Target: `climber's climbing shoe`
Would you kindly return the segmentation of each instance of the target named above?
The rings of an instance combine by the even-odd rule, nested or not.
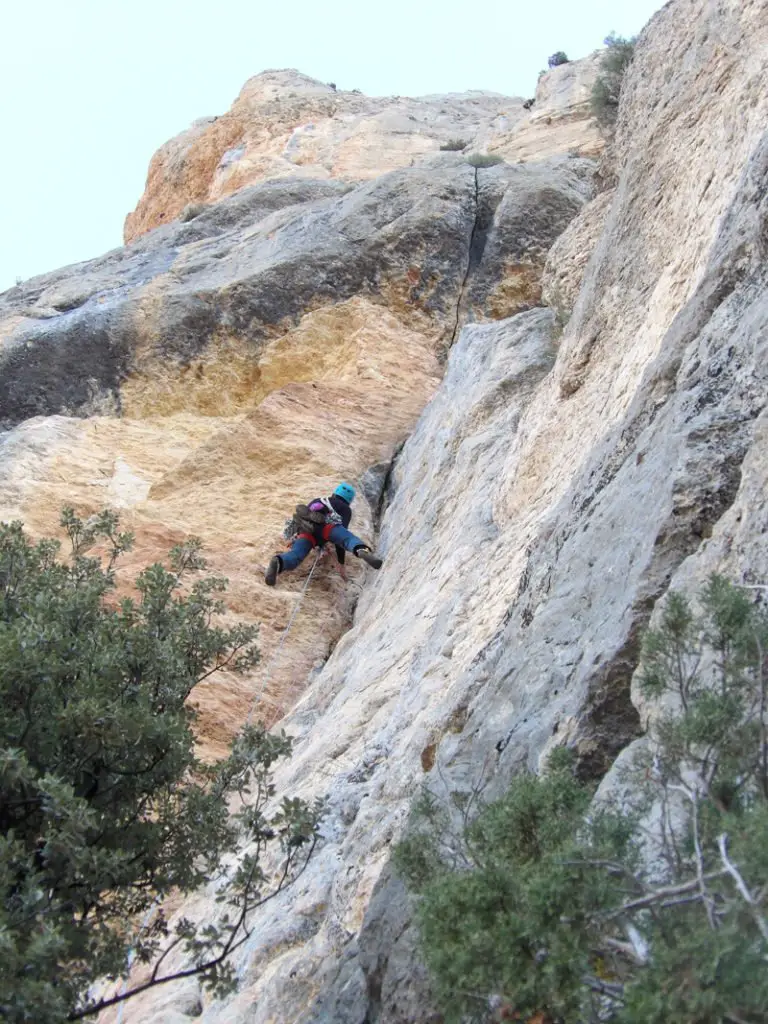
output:
[[[265,583],[269,586],[274,586],[278,575],[281,570],[281,562],[279,556],[275,555],[271,559],[265,573]]]
[[[376,570],[380,569],[384,561],[380,558],[369,549],[364,547],[355,548],[354,554]]]

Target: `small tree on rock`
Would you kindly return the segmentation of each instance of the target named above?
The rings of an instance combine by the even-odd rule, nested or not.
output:
[[[591,111],[603,133],[607,135],[612,134],[616,121],[622,82],[627,69],[633,58],[636,42],[636,36],[629,39],[617,36],[613,32],[604,39],[605,50],[600,59],[599,74],[593,86],[590,99]]]
[[[116,598],[114,566],[133,541],[108,511],[86,523],[66,509],[61,521],[71,540],[71,556],[63,561],[56,540],[28,541],[20,523],[0,524],[0,914],[0,1019],[14,1023],[57,1024],[82,1018],[155,985],[194,974],[219,993],[234,984],[227,958],[249,935],[249,913],[287,885],[302,871],[316,843],[321,807],[287,799],[270,815],[266,806],[274,794],[270,768],[290,752],[291,740],[252,726],[241,731],[228,758],[209,765],[194,754],[194,711],[187,701],[194,686],[223,667],[241,671],[256,663],[255,627],[217,625],[226,580],[213,576],[190,579],[206,567],[196,539],[172,549],[169,567],[150,565],[136,579],[137,598]],[[172,929],[161,906],[165,896],[192,892],[211,879],[218,879],[223,913],[202,927],[184,920]],[[119,991],[95,984],[124,977],[132,955],[143,966],[142,981]],[[185,953],[186,967],[170,970],[167,957],[174,949]],[[268,874],[264,859],[273,852],[283,860],[277,875]],[[230,817],[228,800],[237,793],[243,809]],[[87,554],[97,542],[106,547],[105,561]]]
[[[446,1021],[487,1020],[492,1009],[508,1020],[536,1019],[551,1024],[683,1024],[763,1024],[768,1006],[768,616],[747,593],[715,575],[700,595],[698,613],[682,594],[670,595],[659,624],[645,638],[641,686],[647,695],[663,699],[667,708],[656,722],[646,754],[626,769],[623,781],[628,801],[620,813],[602,803],[590,804],[591,790],[577,780],[568,751],[556,749],[543,776],[517,775],[505,796],[476,812],[478,793],[451,792],[446,802],[427,792],[415,807],[410,833],[397,850],[396,863],[415,893],[422,947]]]
[[[569,59],[564,51],[557,51],[548,58],[548,67],[551,69],[570,62]]]
[[[504,163],[504,159],[501,155],[494,153],[485,153],[473,152],[466,157],[466,162],[471,166],[477,169],[489,168]]]

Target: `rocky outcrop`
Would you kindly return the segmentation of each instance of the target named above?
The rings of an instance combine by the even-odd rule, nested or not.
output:
[[[528,169],[503,166],[477,171],[456,154],[444,154],[419,168],[397,172],[357,188],[322,182],[269,182],[240,193],[185,223],[177,222],[99,260],[31,280],[5,293],[0,308],[0,326],[6,339],[1,357],[0,420],[7,426],[37,414],[86,411],[107,404],[129,415],[139,407],[168,413],[197,405],[209,391],[236,411],[238,371],[227,356],[229,383],[222,388],[197,363],[211,361],[213,350],[240,346],[244,374],[251,355],[292,327],[309,311],[362,295],[434,330],[455,330],[462,289],[471,282],[473,307],[480,310],[488,296],[509,294],[495,301],[507,313],[531,306],[538,300],[538,276],[548,248],[591,193],[589,162],[565,157]],[[254,402],[253,380],[239,389],[248,402]],[[519,283],[519,267],[529,268],[528,286]],[[488,243],[491,258],[482,258]]]
[[[766,493],[768,162],[765,5],[757,0],[672,0],[644,31],[625,84],[611,169],[617,187],[590,201],[589,163],[571,155],[475,171],[457,154],[443,153],[361,184],[315,173],[252,184],[179,222],[158,228],[101,260],[31,282],[3,296],[3,509],[46,529],[65,492],[87,510],[110,500],[124,509],[139,537],[137,563],[185,532],[200,533],[232,584],[232,615],[261,619],[266,665],[306,578],[299,574],[268,593],[254,572],[276,545],[284,511],[299,496],[344,476],[373,482],[356,520],[369,536],[381,499],[382,572],[344,586],[323,567],[277,665],[244,681],[226,679],[200,693],[205,741],[217,750],[256,699],[297,738],[296,754],[278,774],[279,791],[329,798],[323,843],[299,883],[263,909],[237,959],[240,991],[224,1004],[210,1000],[193,982],[127,1004],[125,1022],[404,1024],[434,1020],[426,977],[418,961],[407,896],[390,866],[390,849],[406,827],[412,798],[426,781],[438,794],[480,785],[493,796],[521,766],[536,767],[555,744],[574,747],[582,775],[612,783],[614,760],[629,757],[647,714],[631,688],[641,631],[667,588],[694,582],[715,568],[755,587],[767,582]],[[506,146],[529,131],[567,131],[577,122],[542,111],[578,107],[588,89],[577,67],[566,65],[543,80],[528,126],[510,126]],[[149,227],[171,175],[180,140],[173,140],[141,207]],[[212,175],[220,160],[211,124],[195,127],[185,159],[191,169],[210,142]],[[264,80],[255,86],[254,109],[283,108]],[[297,106],[338,101],[307,80]],[[182,909],[201,919],[216,911],[211,891]],[[552,308],[537,307],[545,258],[544,299]]]
[[[7,429],[0,451],[3,518],[21,517],[33,531],[50,531],[61,505],[70,501],[86,513],[108,504],[119,507],[137,536],[137,548],[128,569],[159,556],[186,533],[203,536],[213,566],[229,578],[231,614],[262,622],[263,668],[248,679],[222,678],[196,692],[206,748],[219,751],[258,698],[260,715],[272,722],[294,701],[312,667],[326,657],[349,622],[364,572],[355,562],[349,589],[323,564],[306,609],[292,631],[291,656],[273,665],[271,655],[298,599],[300,579],[270,591],[261,582],[262,567],[282,544],[281,529],[294,504],[344,477],[359,481],[362,491],[355,528],[370,537],[387,468],[440,378],[442,354],[466,318],[484,315],[488,303],[509,312],[536,304],[545,252],[590,194],[590,163],[566,158],[528,169],[503,165],[479,172],[448,152],[421,167],[399,171],[356,188],[336,182],[291,179],[263,182],[207,208],[191,220],[165,226],[98,260],[26,282],[0,299],[0,418]]]
[[[629,77],[617,147],[619,187],[603,204],[603,228],[591,254],[587,239],[598,237],[587,213],[551,267],[555,280],[583,280],[569,321],[559,341],[549,312],[535,309],[501,322],[465,327],[449,358],[447,374],[397,461],[381,538],[387,565],[361,595],[353,626],[286,721],[299,740],[296,757],[279,778],[288,789],[331,796],[325,844],[295,893],[261,919],[242,961],[242,989],[226,1008],[206,1007],[202,1021],[386,1022],[427,1021],[431,1012],[423,975],[414,966],[407,900],[388,866],[390,847],[405,827],[410,801],[424,780],[438,792],[485,783],[488,795],[499,791],[519,765],[535,766],[555,743],[574,745],[583,774],[599,778],[642,727],[630,695],[640,630],[669,586],[720,567],[747,582],[764,582],[766,466],[761,447],[768,396],[765,201],[768,167],[764,79],[765,26],[763,5],[677,0],[657,15],[643,36]]]
[[[588,157],[598,157],[604,149],[604,139],[591,116],[590,101],[592,87],[599,74],[600,50],[587,58],[562,64],[545,73],[540,77],[529,116],[510,125],[493,137],[489,144],[489,151],[497,153],[510,161],[540,160],[550,155],[568,153]]]
[[[354,182],[376,178],[390,171],[420,164],[447,147],[466,151],[498,149],[509,162],[569,154],[593,157],[603,147],[583,100],[596,74],[593,58],[550,70],[540,81],[532,117],[521,99],[482,91],[411,98],[402,97],[372,98],[355,91],[343,91],[290,70],[264,72],[249,79],[227,114],[198,120],[186,131],[162,146],[151,161],[146,189],[135,211],[126,218],[125,239],[127,243],[150,229],[195,212],[199,207],[268,179],[300,178]],[[519,129],[521,134],[512,138],[508,134]],[[571,125],[564,133],[561,122]]]

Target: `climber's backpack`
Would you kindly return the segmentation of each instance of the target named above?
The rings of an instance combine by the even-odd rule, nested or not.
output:
[[[336,512],[328,498],[314,500],[310,505],[298,504],[295,509],[294,515],[290,520],[286,520],[283,535],[286,540],[293,540],[298,533],[307,533],[317,537],[317,527],[328,525],[341,525],[343,521],[341,516]]]

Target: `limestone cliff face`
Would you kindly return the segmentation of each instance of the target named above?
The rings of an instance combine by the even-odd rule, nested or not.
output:
[[[135,211],[126,218],[125,237],[127,243],[152,228],[176,219],[189,203],[210,203],[266,179],[297,178],[351,181],[374,179],[389,171],[418,164],[439,152],[442,145],[463,145],[466,151],[497,150],[510,162],[574,153],[594,157],[602,148],[600,137],[589,117],[588,96],[597,71],[594,58],[555,68],[541,78],[532,110],[524,109],[523,99],[481,91],[414,98],[399,97],[369,98],[356,91],[342,91],[290,70],[264,72],[248,80],[227,114],[196,121],[190,128],[161,147],[151,161],[146,189]]]
[[[198,532],[233,583],[232,614],[261,620],[267,658],[295,603],[302,573],[267,592],[255,571],[275,546],[286,506],[343,476],[363,483],[357,523],[370,535],[381,499],[381,573],[358,573],[346,589],[327,566],[313,583],[259,708],[297,737],[296,756],[278,773],[281,790],[330,799],[323,844],[299,884],[266,907],[236,957],[241,989],[225,1003],[211,1002],[192,980],[126,1005],[126,1023],[403,1024],[435,1020],[402,886],[389,868],[390,847],[405,827],[411,800],[425,780],[438,791],[484,781],[491,796],[523,765],[535,766],[554,743],[573,745],[584,773],[613,785],[613,763],[632,755],[646,710],[632,702],[639,633],[666,590],[718,570],[746,583],[765,583],[768,572],[768,351],[768,118],[766,5],[758,0],[672,0],[643,32],[623,93],[617,140],[600,178],[616,187],[591,199],[589,160],[568,155],[474,172],[457,154],[440,154],[360,184],[320,176],[262,181],[220,200],[193,220],[157,228],[106,258],[33,281],[2,296],[0,410],[6,429],[0,454],[4,515],[19,514],[37,529],[48,528],[65,493],[87,510],[108,500],[122,507],[139,536],[139,561],[186,532]],[[225,680],[200,693],[205,741],[215,750],[244,716],[264,681],[258,673],[245,681]],[[214,912],[213,893],[203,893],[182,910],[202,918]],[[582,102],[577,68],[569,69],[568,103]],[[572,122],[547,115],[535,130],[558,132]],[[326,102],[315,82],[308,98]]]
[[[327,563],[320,570],[312,598],[293,632],[291,653],[265,677],[271,652],[292,611],[301,579],[269,591],[262,583],[263,566],[282,543],[281,530],[294,505],[346,477],[360,483],[355,528],[369,537],[394,449],[404,441],[441,377],[444,352],[466,319],[507,314],[537,304],[546,251],[591,194],[591,162],[565,157],[530,166],[504,165],[477,172],[458,154],[444,153],[419,167],[397,171],[357,187],[330,181],[283,179],[250,187],[212,206],[191,222],[170,224],[105,257],[29,281],[0,297],[0,420],[6,429],[0,459],[2,517],[19,517],[39,533],[53,528],[60,505],[71,501],[86,513],[109,503],[120,508],[138,538],[133,566],[159,555],[186,533],[202,536],[214,567],[230,579],[231,614],[261,621],[264,669],[247,680],[225,679],[198,690],[204,743],[219,751],[259,695],[260,714],[272,722],[294,701],[313,665],[326,657],[349,621],[364,572],[356,562],[348,589]]]
[[[329,793],[332,804],[324,846],[299,888],[265,916],[241,962],[243,988],[225,1008],[205,1008],[203,1021],[402,1022],[431,1020],[426,982],[416,963],[406,897],[388,867],[389,849],[405,825],[410,800],[425,779],[439,791],[487,778],[491,794],[522,764],[535,766],[550,745],[567,741],[577,749],[583,771],[598,777],[642,727],[630,693],[639,631],[668,587],[717,567],[746,582],[764,582],[768,558],[765,535],[768,297],[766,289],[768,150],[765,81],[765,5],[676,0],[656,16],[642,37],[627,86],[616,149],[618,187],[575,220],[553,253],[548,274],[561,284],[568,323],[560,338],[548,310],[532,310],[499,322],[465,327],[449,356],[447,374],[396,463],[380,543],[388,562],[362,593],[352,627],[286,721],[301,741],[280,782],[307,795]]]

